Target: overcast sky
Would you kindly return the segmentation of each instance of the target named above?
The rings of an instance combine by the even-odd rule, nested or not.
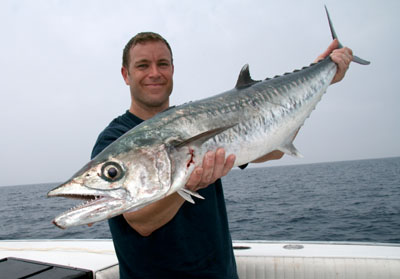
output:
[[[111,120],[128,109],[130,102],[129,91],[120,74],[122,48],[132,36],[141,31],[154,31],[163,35],[173,47],[175,67],[174,88],[171,103],[175,105],[204,98],[233,88],[242,65],[249,63],[253,79],[262,79],[293,70],[309,64],[332,42],[324,10],[324,3],[328,6],[338,35],[344,45],[350,46],[357,55],[371,61],[371,66],[351,65],[344,81],[331,87],[298,135],[294,143],[303,155],[303,159],[285,157],[278,162],[267,165],[296,164],[400,156],[400,98],[398,86],[399,77],[400,23],[399,17],[400,1],[335,1],[331,0],[317,1],[227,1],[208,0],[198,1],[129,1],[115,0],[111,1],[55,0],[15,1],[1,0],[0,5],[0,86],[1,102],[0,117],[1,137],[0,186],[65,181],[88,161],[92,147],[98,135]]]

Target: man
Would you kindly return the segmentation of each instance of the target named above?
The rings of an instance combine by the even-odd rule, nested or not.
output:
[[[220,178],[230,172],[235,160],[234,154],[225,157],[225,151],[221,148],[206,154],[202,166],[194,170],[186,185],[188,189],[199,192],[206,199],[197,201],[194,205],[186,202],[179,194],[175,193],[137,211],[126,213],[108,220],[120,266],[120,278],[237,278],[236,267],[228,225],[223,191]],[[172,91],[174,67],[171,49],[167,41],[158,34],[147,32],[138,34],[129,41],[123,52],[123,63],[121,72],[126,84],[130,87],[131,99],[130,109],[124,114],[113,120],[110,124],[99,136],[92,153],[92,158],[101,152],[104,148],[135,126],[169,107],[169,97]],[[332,58],[338,65],[338,71],[334,83],[342,79],[352,58],[351,50],[345,48],[333,51]],[[254,161],[259,162],[280,158],[284,155],[278,150]],[[318,59],[323,58],[338,46],[336,40]]]

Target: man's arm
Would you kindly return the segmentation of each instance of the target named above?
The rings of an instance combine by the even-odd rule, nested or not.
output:
[[[174,217],[184,202],[184,200],[178,193],[174,193],[158,201],[144,207],[143,208],[133,212],[124,213],[123,215],[128,224],[142,236],[149,236],[153,232],[167,223]]]

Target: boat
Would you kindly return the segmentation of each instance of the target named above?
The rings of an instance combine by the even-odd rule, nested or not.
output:
[[[328,242],[282,241],[233,241],[234,250],[240,279],[289,278],[363,278],[396,279],[400,278],[400,244],[384,243]],[[111,239],[69,239],[65,240],[51,239],[47,240],[0,240],[0,279],[27,278],[84,278],[107,279],[119,278],[118,262]]]

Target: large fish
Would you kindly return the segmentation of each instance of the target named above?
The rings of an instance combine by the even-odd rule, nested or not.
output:
[[[192,195],[202,198],[199,194],[186,190],[184,186],[195,167],[200,165],[206,152],[223,146],[227,154],[236,154],[235,165],[243,165],[275,150],[280,150],[289,155],[300,156],[292,142],[295,134],[317,105],[336,73],[338,67],[328,56],[324,60],[288,74],[261,81],[251,80],[248,65],[243,66],[234,89],[218,95],[172,108],[155,116],[132,129],[106,148],[65,183],[50,191],[47,196],[56,196],[87,199],[88,202],[56,217],[53,223],[62,228],[96,222],[130,211],[136,210],[171,194],[177,192],[188,201],[193,202]],[[354,61],[364,65],[370,63],[355,56]],[[337,37],[334,31],[327,11],[333,38]]]

